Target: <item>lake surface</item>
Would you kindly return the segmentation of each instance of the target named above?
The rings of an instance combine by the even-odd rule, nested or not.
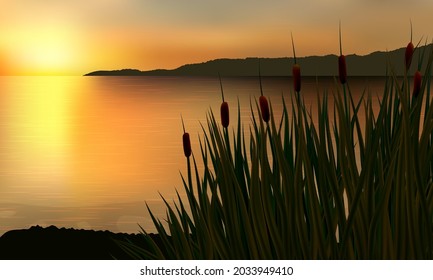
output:
[[[110,230],[116,232],[139,232],[138,223],[147,230],[154,229],[145,206],[146,201],[159,217],[164,217],[165,209],[162,204],[160,194],[169,199],[175,198],[175,189],[183,190],[180,172],[186,174],[186,162],[183,152],[181,115],[191,136],[192,146],[200,163],[198,136],[203,135],[200,123],[206,124],[206,115],[212,109],[219,121],[219,108],[222,101],[218,78],[166,77],[0,77],[0,235],[9,230],[36,225]],[[251,119],[250,101],[260,96],[259,78],[223,78],[225,98],[230,107],[230,125],[232,129],[236,123],[238,97],[240,102],[242,119],[247,125]],[[290,78],[275,78],[265,77],[263,81],[264,94],[270,98],[276,115],[281,117],[282,95],[289,101],[292,83]],[[302,93],[308,105],[315,106],[316,93],[335,89],[334,80],[329,78],[303,78]],[[368,88],[375,95],[381,95],[385,81],[380,78],[351,78],[351,91],[358,95]]]

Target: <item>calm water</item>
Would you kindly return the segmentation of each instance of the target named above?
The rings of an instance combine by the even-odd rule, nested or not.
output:
[[[219,108],[221,101],[219,81],[214,78],[160,77],[0,77],[0,234],[12,229],[23,228],[38,224],[44,226],[54,224],[58,226],[130,232],[139,231],[138,223],[148,230],[153,229],[145,205],[145,201],[162,217],[164,213],[159,193],[170,199],[175,197],[175,188],[182,189],[180,172],[185,173],[186,163],[182,148],[182,128],[180,116],[183,116],[187,130],[192,137],[193,149],[199,155],[198,136],[201,132],[200,122],[205,123],[207,114],[211,108],[219,118]],[[224,78],[223,82],[225,97],[230,106],[231,125],[235,123],[237,97],[240,101],[242,119],[247,123],[251,120],[250,100],[260,96],[258,78]],[[289,78],[263,78],[264,94],[270,98],[277,116],[281,115],[281,96],[289,97],[292,84]],[[304,79],[302,93],[306,99],[306,103],[314,106],[317,88],[321,91],[334,89],[333,79],[321,78],[317,84],[315,79]],[[380,94],[384,83],[382,79],[357,78],[351,80],[352,92],[360,92],[365,88],[370,88],[374,94]]]

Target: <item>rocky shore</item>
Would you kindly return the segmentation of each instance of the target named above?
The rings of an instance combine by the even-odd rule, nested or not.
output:
[[[34,226],[28,229],[8,231],[0,239],[0,259],[5,260],[111,260],[116,259],[127,260],[133,258],[119,247],[118,241],[125,241],[144,246],[143,237],[138,234],[114,233],[107,231],[81,230],[71,228],[69,229],[52,226],[45,228],[38,226]]]

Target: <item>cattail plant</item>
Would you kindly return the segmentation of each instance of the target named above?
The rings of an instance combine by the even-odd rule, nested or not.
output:
[[[340,50],[340,55],[338,59],[339,73],[339,79],[341,84],[345,84],[347,80],[347,73],[345,56],[342,53],[342,49],[341,30],[341,21],[339,27],[339,32]]]
[[[221,79],[220,75],[219,77],[221,90],[222,98],[222,102],[220,110],[221,118],[222,127],[227,128],[229,124],[229,109],[228,104],[225,100],[224,98],[224,94]]]
[[[261,95],[259,101],[261,117],[267,124],[266,129],[255,122],[256,111],[252,111],[253,122],[248,139],[244,134],[240,117],[238,117],[238,129],[233,134],[233,159],[225,146],[224,139],[227,129],[222,134],[212,112],[208,120],[208,129],[203,128],[202,155],[204,169],[202,177],[194,161],[196,189],[192,185],[191,144],[182,119],[184,152],[187,159],[188,182],[182,177],[187,199],[179,196],[173,207],[164,199],[167,209],[164,221],[158,218],[148,209],[158,234],[157,238],[143,230],[145,243],[133,244],[129,242],[120,243],[135,258],[160,259],[416,259],[433,259],[432,186],[431,182],[433,166],[433,126],[431,122],[433,111],[429,83],[433,62],[433,46],[425,69],[419,64],[414,76],[413,97],[426,93],[425,117],[422,123],[420,116],[422,102],[416,102],[413,107],[406,97],[411,94],[410,86],[401,86],[395,74],[387,78],[377,109],[371,94],[362,95],[356,105],[346,80],[345,60],[341,50],[341,27],[340,23],[340,46],[339,71],[342,86],[338,85],[333,98],[329,98],[326,89],[322,98],[317,94],[317,124],[311,117],[312,111],[305,106],[287,106],[283,98],[283,111],[278,125],[263,92],[259,64],[259,74]],[[428,79],[423,81],[420,68]],[[358,116],[366,116],[362,122]]]
[[[265,122],[268,123],[269,119],[270,119],[270,115],[268,102],[265,96],[261,95],[259,99],[259,101],[261,112],[262,117]]]
[[[182,121],[183,131],[184,133],[182,138],[183,140],[183,148],[185,156],[185,157],[189,158],[190,157],[192,152],[191,147],[191,145],[189,133],[186,132],[185,129],[183,118],[182,117]]]
[[[267,123],[268,123],[270,119],[270,115],[269,106],[267,99],[263,94],[262,83],[261,79],[260,64],[259,65],[259,75],[260,87],[261,95],[259,98],[259,103],[261,111],[262,119]]]
[[[415,98],[419,95],[421,87],[422,77],[420,71],[416,71],[414,75],[413,93],[413,97]]]
[[[412,21],[411,24],[411,30],[410,41],[407,46],[405,52],[405,66],[406,72],[407,72],[411,64],[414,51],[414,46],[412,42]]]
[[[405,61],[406,71],[408,70],[411,64],[412,58],[414,51],[414,46],[412,42],[413,41],[409,42],[406,48],[405,55]]]
[[[192,174],[191,166],[191,162],[190,157],[192,153],[190,137],[189,133],[186,132],[184,122],[182,116],[181,116],[183,131],[184,133],[182,138],[183,142],[183,146],[184,154],[187,160],[187,165],[188,183],[189,189],[191,193],[193,193]]]
[[[344,55],[340,55],[338,59],[339,71],[339,79],[341,84],[345,84],[347,80],[347,76],[346,63],[345,57]]]
[[[294,64],[292,68],[293,81],[294,87],[295,92],[299,93],[301,89],[301,74],[300,67],[297,63],[296,57],[294,43],[293,36],[291,33],[292,44],[294,59]]]

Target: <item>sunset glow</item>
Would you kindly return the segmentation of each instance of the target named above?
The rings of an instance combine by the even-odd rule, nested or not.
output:
[[[76,54],[76,46],[74,43],[75,39],[65,29],[59,28],[47,28],[40,30],[30,30],[31,36],[24,31],[10,36],[11,45],[9,47],[9,56],[12,63],[11,67],[13,72],[22,75],[29,75],[33,74],[46,75],[67,74],[71,69],[75,68],[74,65],[79,58]]]
[[[413,20],[415,40],[432,36],[430,28],[430,13],[433,7],[433,1],[416,0],[407,5],[406,1],[344,1],[340,0],[328,1],[317,0],[305,1],[272,1],[272,5],[265,1],[204,1],[192,0],[174,1],[140,0],[46,1],[36,1],[20,0],[3,3],[0,13],[0,25],[2,32],[0,39],[0,75],[81,75],[94,70],[130,68],[149,70],[159,68],[172,69],[188,63],[202,62],[218,58],[279,57],[291,56],[290,31],[295,37],[298,56],[333,54],[338,53],[338,21],[342,21],[344,50],[348,53],[367,54],[374,51],[399,48],[406,45],[410,34],[409,20]]]

